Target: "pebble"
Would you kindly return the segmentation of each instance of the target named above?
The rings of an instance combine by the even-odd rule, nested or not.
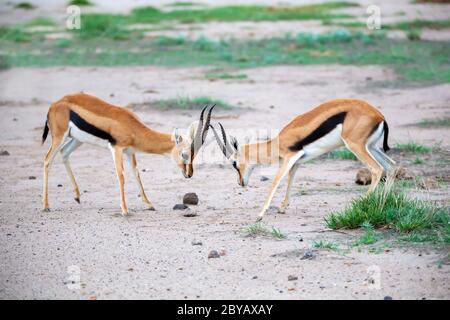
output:
[[[199,199],[196,193],[186,193],[183,198],[183,204],[190,205],[197,205],[199,201]]]
[[[215,258],[220,258],[220,257],[219,253],[215,250],[211,250],[208,255],[208,259]]]
[[[184,210],[189,209],[187,208],[189,207],[184,204],[176,204],[173,208],[173,210]]]
[[[269,180],[269,178],[265,176],[261,176],[260,181],[264,182],[265,181]]]
[[[289,275],[288,277],[288,281],[293,281],[298,280],[298,277],[293,275]]]

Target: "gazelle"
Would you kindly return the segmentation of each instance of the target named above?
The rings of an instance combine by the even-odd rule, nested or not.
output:
[[[345,145],[353,154],[371,170],[372,180],[368,193],[374,190],[381,178],[384,170],[389,171],[396,163],[375,145],[384,133],[383,148],[385,152],[389,150],[388,141],[389,129],[384,117],[378,110],[364,101],[351,99],[337,99],[325,103],[295,118],[282,129],[277,137],[263,142],[240,145],[235,137],[227,135],[222,125],[219,123],[222,135],[220,138],[215,128],[211,125],[215,137],[219,146],[224,154],[231,162],[238,175],[238,183],[242,186],[247,186],[251,174],[255,166],[261,164],[268,164],[280,161],[281,165],[273,181],[270,192],[259,215],[258,221],[262,219],[270,205],[273,197],[280,183],[287,174],[288,182],[287,190],[279,211],[283,214],[289,203],[289,195],[294,177],[300,163],[304,163],[325,153]]]
[[[148,127],[132,112],[124,108],[112,105],[93,96],[82,93],[68,95],[51,105],[48,112],[41,143],[44,143],[50,130],[52,137],[51,146],[44,159],[43,200],[43,211],[49,211],[48,192],[48,175],[49,169],[56,155],[61,152],[64,164],[73,185],[76,201],[80,203],[80,192],[69,163],[69,155],[83,143],[87,143],[109,148],[112,153],[120,188],[120,203],[123,216],[128,213],[125,199],[124,186],[124,168],[123,163],[124,153],[130,164],[140,189],[141,197],[150,210],[155,210],[144,190],[137,165],[135,152],[142,152],[156,154],[169,154],[181,170],[185,178],[190,178],[193,174],[193,163],[194,159],[205,140],[209,127],[213,105],[209,110],[206,117],[205,125],[203,126],[204,115],[207,105],[202,111],[199,120],[192,123],[189,127],[186,135],[179,134],[176,128],[173,134],[158,132]]]

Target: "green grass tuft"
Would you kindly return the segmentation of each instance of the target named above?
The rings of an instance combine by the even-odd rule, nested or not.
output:
[[[361,236],[359,238],[354,244],[355,246],[362,245],[370,245],[375,243],[382,238],[381,234],[375,231],[373,227],[370,223],[366,222],[364,222],[361,226],[365,231],[365,233]]]
[[[441,208],[424,201],[407,197],[400,188],[395,185],[390,177],[385,184],[369,194],[354,200],[350,205],[342,211],[332,213],[325,218],[325,222],[328,227],[332,229],[348,228],[352,229],[357,228],[363,225],[370,225],[376,228],[386,227],[391,228],[400,233],[409,233],[414,232],[427,234],[428,233],[443,233],[448,235],[450,230],[450,213],[448,208]]]
[[[282,233],[280,229],[273,227],[272,228],[271,234],[274,238],[279,239],[285,239],[286,237],[286,235]]]
[[[409,152],[414,153],[424,154],[429,153],[432,151],[432,148],[418,143],[414,141],[412,141],[405,143],[401,144],[397,144],[396,147],[398,149],[401,151]]]
[[[205,96],[193,97],[195,98],[187,97],[180,97],[171,99],[157,100],[150,103],[157,108],[164,110],[180,109],[185,110],[201,110],[204,106],[209,105],[214,105],[215,103],[217,109],[228,110],[235,108],[227,103],[221,100]]]
[[[50,18],[44,17],[37,17],[33,19],[26,22],[25,25],[29,27],[36,26],[54,26],[56,25],[55,21]]]
[[[321,249],[325,249],[335,251],[339,249],[339,244],[336,243],[331,241],[325,240],[317,240],[313,242],[313,247],[316,248]]]
[[[331,151],[328,155],[328,158],[333,159],[352,160],[357,160],[357,158],[351,151],[346,148],[342,148],[340,149],[335,150]]]
[[[236,74],[226,73],[218,73],[210,72],[212,73],[207,73],[204,75],[205,79],[210,80],[244,80],[248,78],[249,77],[245,74],[240,73]]]
[[[444,118],[432,119],[425,119],[415,124],[412,125],[426,128],[435,127],[450,127],[450,117],[442,117]]]
[[[84,6],[91,6],[94,4],[88,0],[72,0],[67,4],[71,5]]]
[[[16,4],[15,3],[14,8],[18,9],[31,10],[37,8],[34,5],[28,2],[21,2]]]

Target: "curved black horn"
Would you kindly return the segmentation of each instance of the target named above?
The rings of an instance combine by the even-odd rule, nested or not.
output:
[[[191,144],[191,155],[192,157],[196,155],[197,151],[198,151],[202,144],[201,140],[202,138],[203,124],[204,114],[206,110],[208,107],[208,105],[207,105],[202,109],[197,128],[194,138]]]
[[[229,158],[231,155],[231,154],[223,143],[217,132],[213,126],[211,124],[210,126],[216,139],[217,143],[225,156],[225,157]]]
[[[221,123],[220,122],[218,123],[221,129],[222,134],[225,147],[226,147],[228,152],[231,153],[233,153],[233,149],[228,142],[226,133]]]
[[[203,144],[204,143],[207,136],[208,131],[210,126],[211,114],[213,110],[216,105],[215,103],[209,110],[209,111],[206,118],[205,124],[202,131],[202,146]]]

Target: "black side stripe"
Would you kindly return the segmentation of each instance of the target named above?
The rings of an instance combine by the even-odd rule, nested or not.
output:
[[[102,130],[87,122],[83,119],[76,113],[72,111],[70,111],[70,121],[77,127],[81,130],[85,132],[95,136],[102,139],[107,140],[113,145],[116,144],[116,140],[108,133]]]
[[[299,151],[303,149],[303,147],[321,138],[333,130],[338,124],[342,124],[346,116],[346,112],[341,112],[329,118],[325,121],[317,128],[307,136],[293,145],[289,147],[289,150],[294,151]]]

